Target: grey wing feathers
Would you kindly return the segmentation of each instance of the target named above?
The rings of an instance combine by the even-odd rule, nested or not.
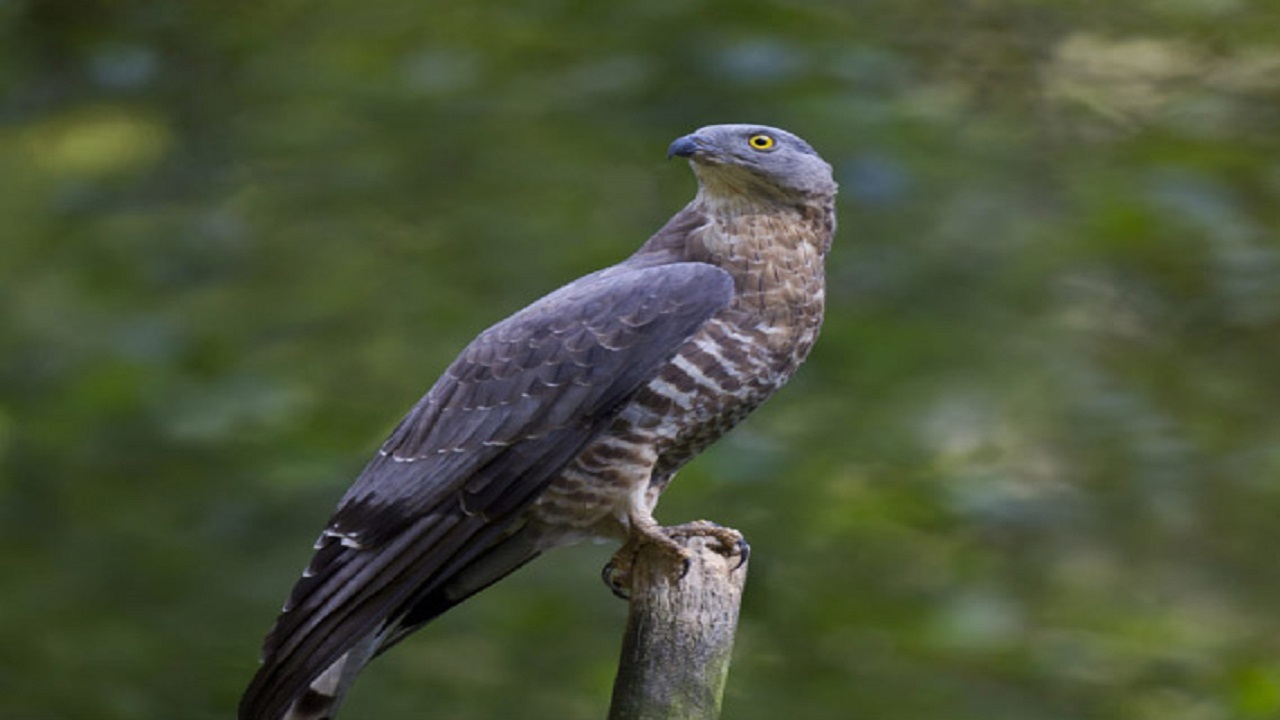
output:
[[[733,282],[725,271],[702,263],[677,263],[636,269],[624,263],[583,278],[547,296],[478,335],[404,419],[343,498],[316,546],[317,552],[264,643],[263,664],[241,702],[241,720],[275,720],[312,679],[357,642],[375,632],[499,540],[550,481],[614,417],[623,405],[711,316],[729,304]]]

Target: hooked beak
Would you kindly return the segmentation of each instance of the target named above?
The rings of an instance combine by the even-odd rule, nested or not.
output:
[[[679,157],[690,158],[703,149],[703,144],[702,139],[695,134],[691,134],[676,139],[669,147],[667,155],[667,159],[674,157]]]

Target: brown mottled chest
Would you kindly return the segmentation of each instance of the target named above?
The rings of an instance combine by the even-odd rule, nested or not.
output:
[[[711,320],[635,398],[639,419],[651,422],[659,456],[653,472],[654,483],[664,484],[673,472],[728,431],[776,391],[793,375],[813,346],[822,320],[825,290],[823,260],[830,233],[830,227],[788,214],[762,214],[742,216],[704,227],[689,237],[694,258],[720,266],[734,276],[736,295],[731,305]]]
[[[707,322],[631,400],[607,431],[585,448],[537,502],[533,517],[545,524],[562,527],[594,527],[603,516],[616,516],[638,490],[648,489],[649,506],[679,468],[729,431],[789,380],[811,350],[821,325],[825,298],[823,260],[833,227],[818,214],[815,222],[798,222],[795,217],[757,216],[710,224],[689,234],[689,259],[720,266],[734,278],[735,295],[730,305]]]

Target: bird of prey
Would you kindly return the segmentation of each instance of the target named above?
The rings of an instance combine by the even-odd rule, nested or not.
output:
[[[704,127],[671,143],[667,157],[688,158],[699,185],[695,197],[629,258],[562,287],[479,334],[405,417],[341,500],[315,545],[315,555],[294,588],[264,644],[262,665],[240,701],[239,720],[315,720],[332,717],[364,664],[437,616],[550,549],[591,538],[621,539],[624,550],[652,542],[685,553],[651,515],[659,496],[682,466],[749,414],[792,376],[815,342],[824,312],[824,260],[835,232],[835,184],[830,166],[802,139],[778,128],[732,124]]]

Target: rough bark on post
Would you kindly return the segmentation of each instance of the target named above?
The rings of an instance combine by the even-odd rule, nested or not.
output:
[[[615,681],[609,720],[714,720],[719,717],[747,568],[738,548],[725,552],[718,538],[694,535],[675,539],[691,553],[688,572],[680,578],[680,562],[655,545],[641,548],[632,567],[630,609],[619,669]]]

